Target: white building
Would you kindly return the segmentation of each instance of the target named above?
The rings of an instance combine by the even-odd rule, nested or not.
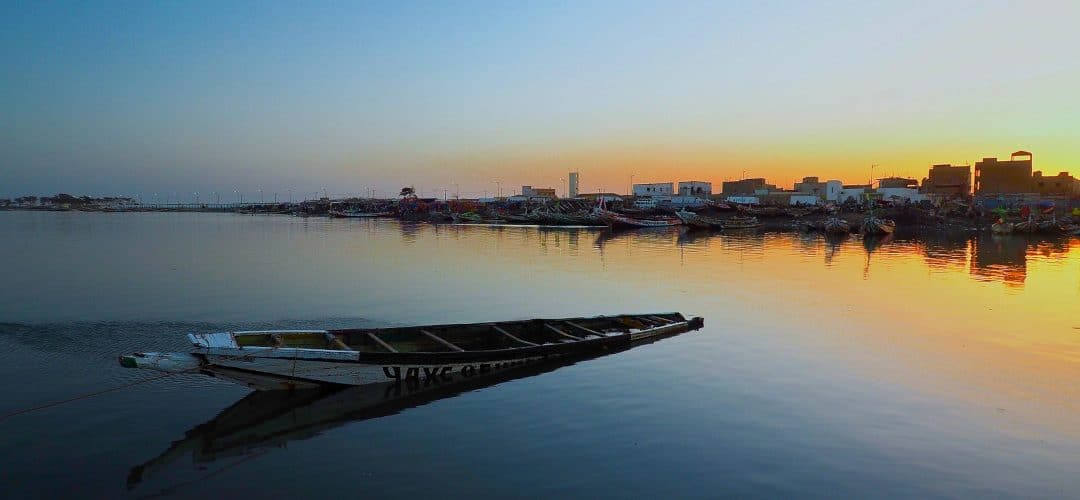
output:
[[[688,208],[699,208],[706,205],[706,200],[698,196],[674,196],[659,199],[659,205],[670,206],[675,209]]]
[[[693,181],[678,182],[678,192],[679,196],[686,196],[709,197],[712,193],[712,186],[711,182]]]
[[[570,172],[568,176],[569,190],[568,197],[573,198],[579,195],[579,172]]]
[[[821,197],[817,195],[803,194],[799,194],[790,196],[789,205],[818,205],[821,201]]]
[[[826,186],[825,199],[827,201],[837,201],[843,188],[842,182],[838,180],[829,180],[825,182]]]
[[[878,188],[876,192],[880,195],[882,200],[894,202],[904,202],[917,203],[929,199],[925,194],[919,193],[917,189],[907,188]]]
[[[670,196],[674,194],[673,190],[674,184],[670,182],[666,183],[659,183],[637,184],[633,184],[633,195],[636,197]]]
[[[865,200],[866,189],[862,187],[855,188],[841,188],[835,200],[831,200],[841,203],[851,200],[856,202]]]
[[[756,196],[729,196],[725,198],[727,202],[739,204],[756,205],[760,203],[760,199]]]

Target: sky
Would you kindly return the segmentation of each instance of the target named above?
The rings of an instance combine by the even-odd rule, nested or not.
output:
[[[823,2],[583,2],[219,2],[3,2],[0,46],[0,197],[58,193],[222,199],[294,196],[388,194],[412,184],[424,195],[511,193],[526,185],[564,189],[567,171],[580,171],[582,190],[627,192],[630,182],[764,178],[786,188],[805,175],[856,182],[891,174],[923,178],[932,163],[972,164],[982,157],[1004,157],[1021,148],[1034,153],[1035,170],[1080,172],[1080,1],[877,2],[864,0]]]

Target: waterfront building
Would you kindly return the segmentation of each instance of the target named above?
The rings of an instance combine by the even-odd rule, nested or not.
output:
[[[980,161],[975,163],[974,180],[975,195],[1030,193],[1036,192],[1032,185],[1032,153],[1025,151],[1018,151],[1013,153],[1008,161],[1000,161],[993,157],[984,158]]]
[[[633,184],[633,196],[638,197],[669,196],[674,194],[673,189],[674,183],[669,182],[667,183],[655,183]]]
[[[882,200],[896,202],[904,202],[917,203],[930,199],[924,194],[920,193],[918,189],[909,187],[879,187],[876,192]]]
[[[722,193],[725,197],[736,196],[751,196],[760,191],[769,192],[778,190],[776,186],[771,184],[767,184],[765,178],[749,178],[736,181],[724,181],[722,184]]]
[[[573,198],[578,197],[579,193],[579,172],[570,172],[568,175],[569,190],[568,191],[568,197]]]
[[[813,195],[827,201],[837,201],[838,197],[843,186],[841,181],[837,180],[830,180],[822,182],[815,176],[804,177],[802,181],[794,184],[794,191],[807,195]]]
[[[712,195],[712,182],[694,181],[684,181],[678,183],[678,194],[681,196],[685,196],[708,197]]]
[[[1040,170],[1033,173],[1032,181],[1035,191],[1041,195],[1046,196],[1070,196],[1068,197],[1080,196],[1080,180],[1072,176],[1067,172],[1061,172],[1055,176],[1044,176]]]
[[[950,164],[937,164],[932,166],[928,173],[928,177],[923,179],[921,191],[926,194],[967,197],[971,195],[971,169],[970,165],[954,166]]]
[[[557,198],[555,188],[536,188],[525,185],[527,186],[522,186],[521,195],[530,198],[548,198],[552,199]]]
[[[575,198],[593,201],[604,201],[605,203],[618,202],[623,201],[624,197],[614,193],[583,193],[576,196]]]
[[[843,185],[835,201],[842,203],[849,201],[854,201],[859,202],[865,199],[866,195],[870,190],[870,185]]]
[[[915,179],[899,177],[887,177],[879,179],[878,188],[903,188],[918,189],[919,185],[918,181]]]

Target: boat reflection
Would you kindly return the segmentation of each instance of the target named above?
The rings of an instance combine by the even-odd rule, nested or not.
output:
[[[312,438],[332,429],[352,423],[389,416],[436,401],[505,382],[539,375],[583,361],[609,355],[666,338],[660,337],[637,342],[630,346],[609,350],[601,354],[517,367],[501,373],[478,378],[468,378],[456,373],[429,378],[351,387],[286,391],[255,391],[222,411],[212,419],[185,432],[184,436],[155,457],[130,469],[127,480],[129,490],[167,469],[180,458],[187,456],[200,468],[219,460],[238,457],[243,460],[285,446],[290,442]]]

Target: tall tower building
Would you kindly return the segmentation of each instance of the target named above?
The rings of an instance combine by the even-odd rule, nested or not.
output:
[[[579,195],[579,172],[570,172],[568,178],[569,186],[569,190],[568,197],[573,198]]]

